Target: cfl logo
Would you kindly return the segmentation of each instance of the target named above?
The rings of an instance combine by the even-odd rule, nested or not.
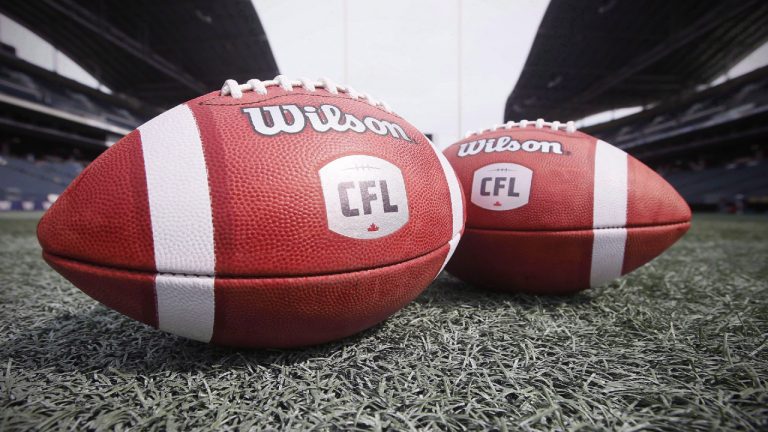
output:
[[[357,182],[350,181],[339,183],[338,188],[342,214],[346,217],[360,216],[360,209],[351,207],[349,196],[350,190],[354,190],[359,191],[363,214],[368,215],[372,214],[372,202],[379,200],[379,194],[372,192],[377,186],[381,196],[381,204],[384,213],[393,213],[398,211],[398,206],[391,203],[389,192],[386,180],[370,180]]]
[[[481,179],[480,192],[481,196],[493,196],[497,197],[506,190],[506,195],[510,197],[519,197],[519,193],[515,191],[515,187],[516,177],[485,177]]]
[[[391,234],[408,222],[408,203],[404,179],[399,168],[386,160],[366,155],[352,155],[337,159],[327,164],[319,170],[329,230],[347,237],[359,239],[375,239]]]
[[[529,200],[533,171],[526,167],[511,163],[495,163],[483,167],[475,171],[472,185],[471,202],[482,208],[493,211],[505,211],[521,207],[527,204]]]

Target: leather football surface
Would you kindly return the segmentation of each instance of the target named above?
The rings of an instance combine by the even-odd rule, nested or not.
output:
[[[690,209],[674,188],[650,168],[618,148],[559,123],[526,124],[504,127],[471,135],[445,149],[444,153],[453,166],[466,194],[467,204],[466,232],[446,270],[470,284],[504,290],[541,294],[567,294],[606,283],[637,268],[656,257],[681,237],[689,229],[691,216]]]
[[[351,90],[321,82],[314,85],[282,78],[267,82],[250,81],[241,87],[230,81],[226,91],[209,93],[169,110],[130,133],[88,166],[46,213],[38,226],[38,236],[48,263],[91,297],[137,320],[170,332],[201,341],[237,346],[286,347],[320,343],[349,335],[378,323],[412,300],[437,276],[457,243],[464,223],[464,206],[458,182],[446,160],[417,129],[385,107]]]

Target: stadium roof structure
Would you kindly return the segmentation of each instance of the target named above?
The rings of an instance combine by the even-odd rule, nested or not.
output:
[[[768,39],[768,3],[763,0],[724,0],[705,2],[696,0],[623,2],[616,0],[589,1],[575,0],[552,0],[543,19],[520,77],[506,104],[504,121],[543,118],[562,121],[573,120],[610,109],[650,104],[671,96],[694,91],[698,86],[709,83],[745,57]]]
[[[277,75],[277,66],[265,33],[252,3],[248,0],[217,1],[193,0],[152,1],[148,0],[43,0],[39,1],[5,0],[0,3],[0,11],[36,33],[72,59],[114,92],[122,93],[159,107],[168,107],[220,87],[227,78],[242,80],[253,78],[269,79]]]
[[[144,121],[159,113],[149,106],[125,95],[105,93],[16,57],[13,49],[3,45],[0,51],[0,141],[5,142],[9,138],[27,137],[31,140],[24,143],[27,148],[31,142],[38,144],[47,143],[63,144],[87,150],[94,157],[122,136],[128,133]]]
[[[746,74],[699,92],[689,94],[626,117],[584,128],[582,130],[629,152],[648,163],[714,146],[748,146],[752,144],[765,142],[768,137],[768,65]]]

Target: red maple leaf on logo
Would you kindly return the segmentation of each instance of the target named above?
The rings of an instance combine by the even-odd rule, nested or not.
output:
[[[380,230],[378,229],[380,228],[373,223],[366,229],[370,232],[374,232]]]
[[[502,206],[502,204],[498,201],[497,201],[492,205],[495,206]]]

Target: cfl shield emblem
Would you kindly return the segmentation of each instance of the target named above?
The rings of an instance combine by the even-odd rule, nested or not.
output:
[[[352,155],[339,158],[322,167],[319,171],[326,209],[329,230],[341,235],[358,239],[375,239],[391,234],[407,223],[409,216],[407,196],[403,177],[399,168],[386,160],[366,155]]]
[[[495,211],[503,211],[518,208],[527,204],[529,200],[532,177],[532,170],[523,166],[511,163],[496,163],[482,167],[475,171],[472,184],[471,203],[485,209]]]

